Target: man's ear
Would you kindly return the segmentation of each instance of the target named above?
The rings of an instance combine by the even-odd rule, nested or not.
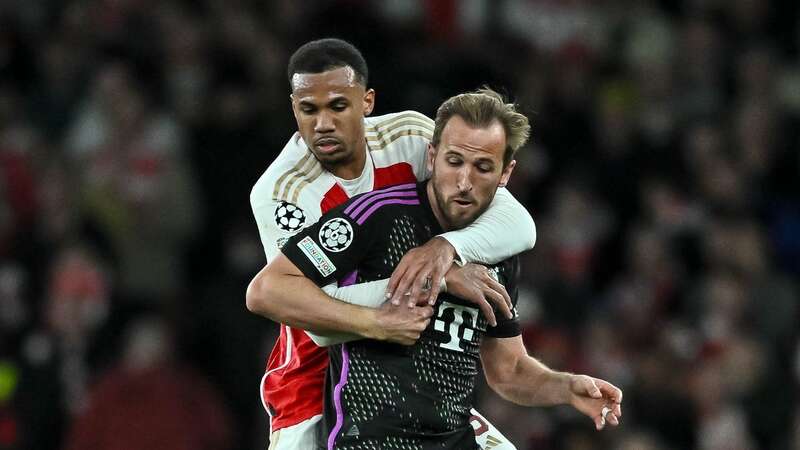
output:
[[[368,89],[365,93],[363,98],[363,102],[364,116],[369,116],[373,110],[374,106],[375,98],[375,93],[374,89]]]
[[[431,173],[433,172],[434,163],[436,155],[436,148],[430,143],[428,143],[426,158],[426,167],[428,172]]]
[[[297,103],[296,98],[293,93],[289,95],[292,111],[294,116],[297,121],[298,116],[297,105]]]
[[[514,168],[516,164],[516,160],[511,160],[505,168],[504,168],[500,178],[499,187],[504,187],[507,185]]]

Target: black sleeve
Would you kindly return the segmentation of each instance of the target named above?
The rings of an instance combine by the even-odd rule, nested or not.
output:
[[[497,320],[497,325],[494,327],[488,326],[485,335],[496,338],[502,338],[513,337],[521,334],[521,328],[517,312],[518,290],[518,284],[520,273],[519,261],[517,257],[513,256],[497,265],[498,276],[500,283],[504,285],[512,301],[512,318],[508,320],[496,307],[494,312]]]
[[[341,278],[356,269],[366,253],[371,243],[370,220],[360,224],[343,212],[349,202],[330,211],[321,217],[318,222],[302,230],[288,240],[281,250],[283,254],[299,268],[304,275],[313,281],[319,286],[323,286]]]

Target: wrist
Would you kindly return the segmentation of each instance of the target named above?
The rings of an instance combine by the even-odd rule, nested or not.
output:
[[[560,380],[560,385],[563,387],[558,391],[563,393],[560,399],[560,404],[565,404],[575,406],[574,403],[575,397],[572,389],[573,379],[576,375],[571,373],[561,372],[557,372],[557,376],[559,376]]]
[[[385,340],[385,336],[378,317],[378,309],[370,308],[361,308],[359,307],[353,316],[355,324],[354,328],[357,334],[369,339],[380,340]]]
[[[440,243],[442,247],[445,251],[447,256],[448,256],[449,260],[460,264],[460,259],[456,250],[452,243],[447,239],[440,235],[434,237],[435,241]]]

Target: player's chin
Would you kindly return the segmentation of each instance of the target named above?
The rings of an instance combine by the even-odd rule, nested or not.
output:
[[[463,228],[472,223],[476,219],[478,215],[477,211],[473,211],[465,210],[462,208],[451,208],[448,220],[452,228],[457,229]]]

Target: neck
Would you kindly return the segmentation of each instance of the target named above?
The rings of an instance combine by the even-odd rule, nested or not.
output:
[[[366,140],[360,142],[359,147],[353,153],[353,157],[349,160],[337,165],[333,167],[324,167],[330,172],[337,177],[342,179],[351,180],[359,177],[363,172],[366,162],[367,155]]]
[[[434,188],[433,182],[429,180],[426,186],[426,190],[430,206],[433,213],[437,221],[443,230],[447,231],[451,231],[451,228],[446,220],[444,215],[441,209],[439,204],[439,200]]]

